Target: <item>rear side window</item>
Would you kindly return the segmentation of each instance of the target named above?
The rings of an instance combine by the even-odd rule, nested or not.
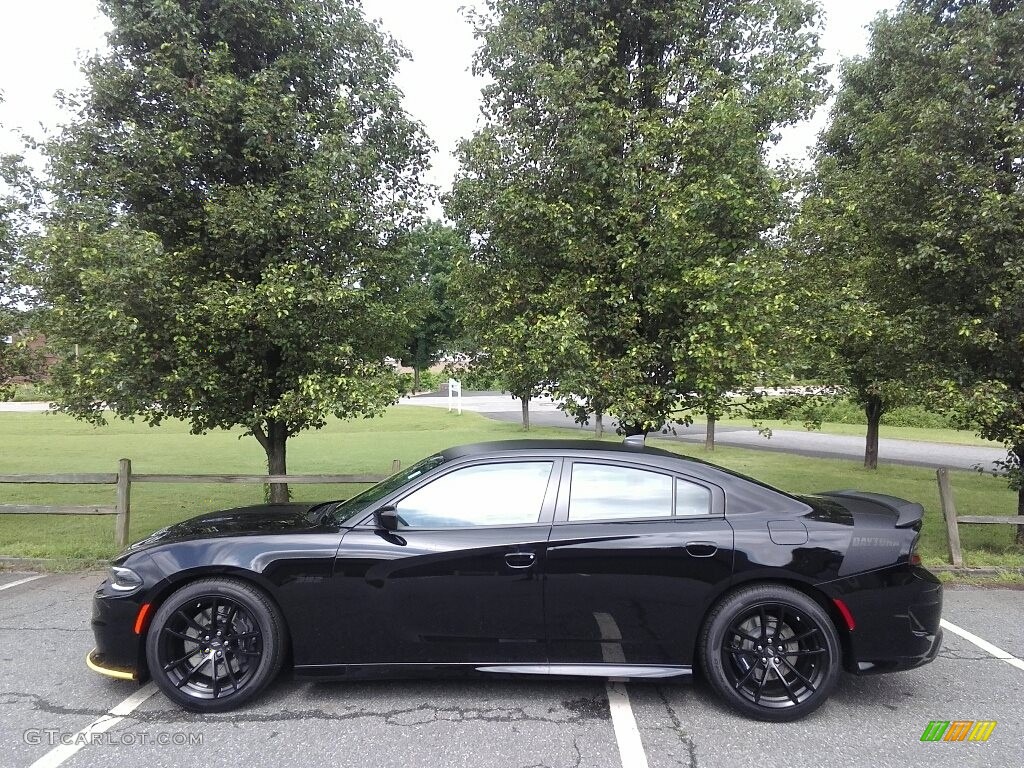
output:
[[[568,521],[665,518],[708,515],[711,510],[711,492],[703,486],[664,474],[635,468],[578,462],[572,465],[568,511]]]
[[[626,467],[580,463],[574,463],[572,468],[568,517],[569,521],[635,518],[672,517],[673,478],[667,475]]]

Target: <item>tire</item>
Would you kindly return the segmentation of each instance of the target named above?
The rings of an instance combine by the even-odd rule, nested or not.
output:
[[[154,681],[167,697],[184,709],[195,712],[221,712],[236,708],[259,694],[279,672],[284,658],[286,637],[283,622],[277,609],[261,590],[243,581],[225,578],[208,578],[188,584],[169,596],[155,614],[146,638],[146,655],[150,673]]]
[[[720,698],[734,711],[756,719],[775,722],[791,721],[804,717],[822,705],[835,687],[841,667],[841,648],[835,624],[818,603],[798,590],[780,585],[762,584],[741,589],[727,596],[714,607],[703,625],[698,652],[705,675]]]

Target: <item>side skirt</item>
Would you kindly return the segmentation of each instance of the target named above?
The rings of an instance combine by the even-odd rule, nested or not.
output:
[[[489,664],[470,663],[458,664],[398,663],[394,664],[364,664],[312,665],[296,666],[293,673],[298,677],[324,680],[351,679],[362,679],[415,678],[454,675],[470,676],[489,675],[527,675],[640,679],[689,678],[692,674],[691,666],[675,665],[572,664]]]

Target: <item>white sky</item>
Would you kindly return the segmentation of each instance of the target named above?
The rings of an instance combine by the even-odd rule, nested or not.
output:
[[[84,84],[77,62],[85,55],[103,47],[107,24],[92,0],[0,0],[0,89],[6,101],[0,107],[0,152],[21,151],[16,132],[24,131],[38,138],[59,125],[63,116],[53,96],[57,90],[75,90]],[[438,149],[428,181],[446,190],[458,167],[451,153],[460,139],[470,134],[476,125],[480,83],[468,73],[475,44],[470,27],[458,10],[474,0],[363,0],[367,16],[381,19],[385,28],[409,49],[414,59],[402,66],[398,82],[405,94],[407,109],[426,126]],[[836,65],[841,58],[864,53],[867,36],[865,26],[879,10],[895,7],[896,0],[820,0],[826,12],[826,24],[822,39],[826,62]],[[826,110],[821,109],[814,119],[786,131],[776,154],[803,160],[825,122]]]

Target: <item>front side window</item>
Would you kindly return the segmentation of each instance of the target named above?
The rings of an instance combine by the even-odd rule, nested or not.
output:
[[[499,525],[526,525],[538,522],[553,464],[549,461],[482,464],[453,471],[440,477],[401,500],[396,506],[400,527],[417,528],[456,528]]]

